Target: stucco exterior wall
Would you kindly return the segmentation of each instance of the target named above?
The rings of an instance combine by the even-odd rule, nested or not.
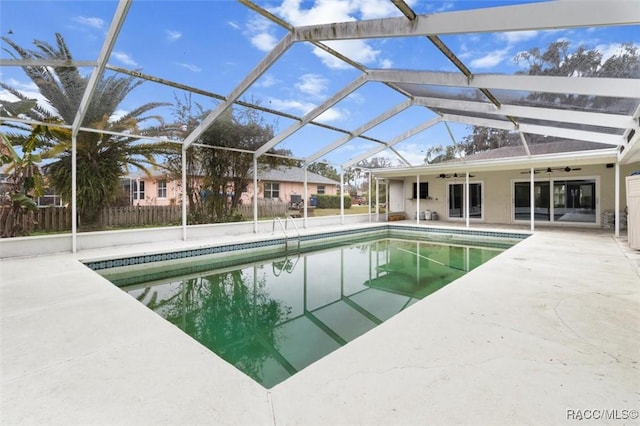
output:
[[[471,173],[470,183],[481,183],[483,191],[483,219],[470,219],[471,223],[477,222],[488,223],[526,223],[526,221],[515,221],[513,217],[514,181],[529,182],[529,175],[519,170],[510,171],[476,172]],[[596,196],[597,222],[593,224],[584,224],[584,226],[599,226],[602,212],[615,209],[615,168],[603,164],[580,166],[581,170],[569,172],[557,171],[548,176],[544,173],[535,174],[535,181],[564,178],[571,179],[596,179]],[[429,182],[429,200],[419,199],[419,212],[428,211],[437,213],[439,220],[450,221],[465,221],[460,218],[448,218],[448,196],[447,191],[448,183],[456,182],[464,185],[465,179],[464,175],[454,178],[441,179],[433,175],[428,176],[420,176],[419,182]],[[415,176],[404,178],[405,212],[408,218],[415,219],[418,211],[417,206],[418,200],[412,199],[413,191],[413,185],[417,180]],[[640,163],[633,163],[620,167],[620,193],[621,211],[626,205],[626,194],[625,177],[631,173],[640,170]]]
[[[133,199],[131,204],[143,206],[156,206],[179,205],[181,202],[182,193],[179,181],[166,181],[166,197],[159,197],[158,191],[160,179],[153,177],[138,178],[140,182],[144,182],[144,198],[139,200]],[[304,186],[303,182],[278,182],[280,189],[280,194],[279,199],[284,202],[290,202],[291,195],[295,194],[303,196],[304,190]],[[324,186],[324,194],[331,195],[337,195],[337,185],[308,183],[308,196],[318,194],[318,186]],[[251,203],[254,192],[253,189],[253,183],[251,182],[241,197],[243,203]],[[258,182],[258,194],[259,198],[264,198],[264,182]]]

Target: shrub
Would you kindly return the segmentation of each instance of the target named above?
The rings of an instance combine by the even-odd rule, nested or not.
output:
[[[321,194],[316,196],[318,201],[316,206],[319,208],[340,208],[340,195],[325,195]],[[344,199],[344,208],[347,209],[351,207],[351,197],[345,194]]]

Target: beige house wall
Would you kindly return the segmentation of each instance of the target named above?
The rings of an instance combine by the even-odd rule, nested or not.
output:
[[[291,195],[298,195],[303,196],[304,192],[304,182],[274,182],[279,184],[279,200],[288,203],[291,199]],[[307,192],[308,196],[314,195],[318,194],[318,186],[324,186],[324,195],[337,195],[337,186],[332,184],[325,184],[307,183]],[[251,203],[254,193],[254,187],[252,182],[247,186],[247,191],[243,193],[241,198],[243,203]],[[258,198],[264,198],[264,182],[260,181],[258,184]]]
[[[513,216],[513,186],[516,181],[529,182],[529,175],[520,170],[487,172],[471,172],[470,183],[482,183],[484,206],[484,219],[470,219],[470,222],[497,223],[526,223],[526,221],[514,221]],[[605,164],[581,166],[581,170],[569,172],[557,171],[551,174],[551,178],[590,179],[595,179],[597,195],[596,205],[598,218],[596,224],[580,224],[586,226],[599,226],[602,212],[615,209],[615,167],[607,168]],[[463,174],[456,179],[452,178],[445,179],[437,178],[436,175],[420,176],[419,182],[429,182],[429,200],[419,199],[419,212],[428,211],[437,213],[439,220],[452,221],[462,221],[466,219],[454,218],[448,219],[447,183],[455,182],[464,184],[465,178]],[[416,200],[412,199],[413,185],[416,181],[416,176],[404,178],[405,212],[408,218],[415,219],[417,214],[416,205]],[[640,163],[633,163],[620,167],[620,200],[623,211],[626,204],[626,188],[625,177],[631,173],[640,170]],[[543,173],[535,174],[536,181],[549,179],[547,175]]]
[[[162,178],[146,176],[139,178],[139,182],[144,182],[145,189],[144,194],[144,199],[138,200],[133,199],[133,205],[148,206],[157,206],[180,205],[182,194],[180,181],[166,181],[167,192],[166,197],[158,197],[159,182],[163,180]],[[303,182],[279,182],[280,192],[279,200],[289,203],[291,195],[295,194],[303,196],[304,190],[304,186]],[[318,186],[324,186],[324,194],[329,195],[337,195],[337,186],[332,184],[324,184],[308,183],[308,196],[318,194]],[[241,199],[243,203],[251,203],[254,192],[253,181],[247,186],[247,191],[242,194]],[[258,182],[258,198],[264,198],[264,182]]]

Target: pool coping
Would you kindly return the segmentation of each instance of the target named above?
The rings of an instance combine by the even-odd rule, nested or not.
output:
[[[640,325],[640,275],[615,238],[602,232],[542,230],[441,290],[268,391],[245,376],[80,263],[77,255],[66,254],[1,261],[2,362],[2,424],[258,424],[564,424],[573,411],[599,408],[619,411],[637,409],[640,342],[635,338]],[[141,250],[135,246],[118,252]],[[145,249],[162,249],[166,244]]]

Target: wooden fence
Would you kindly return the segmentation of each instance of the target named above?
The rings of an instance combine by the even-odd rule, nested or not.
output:
[[[100,228],[136,227],[149,226],[177,225],[181,223],[181,206],[133,206],[108,208],[103,210],[100,217]],[[71,207],[46,207],[37,209],[33,214],[35,225],[34,231],[49,232],[71,231]],[[285,218],[288,213],[288,203],[278,202],[260,202],[258,208],[258,214],[260,218],[280,216]],[[253,204],[238,206],[238,213],[242,215],[245,220],[253,220]]]
[[[101,214],[100,223],[103,227],[136,227],[143,226],[181,224],[181,218],[182,208],[179,206],[137,206],[115,207],[104,209]]]

